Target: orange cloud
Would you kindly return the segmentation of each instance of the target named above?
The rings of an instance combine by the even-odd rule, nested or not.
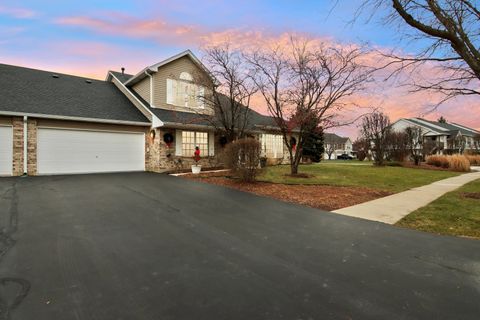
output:
[[[225,30],[215,30],[199,25],[182,24],[160,18],[143,19],[115,12],[110,12],[100,17],[76,16],[58,18],[55,23],[67,26],[87,29],[97,33],[140,39],[146,39],[162,44],[174,44],[197,48],[222,44],[227,40],[238,48],[253,47],[257,48],[277,46],[286,48],[290,43],[290,33],[276,33],[265,30],[251,30],[243,28],[232,28]],[[440,95],[427,92],[411,93],[407,87],[398,85],[415,80],[427,79],[440,72],[432,65],[427,64],[411,74],[402,74],[396,79],[384,80],[393,67],[377,74],[377,82],[370,84],[366,90],[351,97],[351,104],[380,108],[389,115],[392,121],[405,117],[423,116],[429,119],[437,119],[441,114],[450,121],[457,122],[480,130],[480,105],[478,97],[461,97],[446,103],[432,111],[431,107],[441,99]],[[60,46],[61,52],[66,55],[90,58],[83,60],[75,60],[75,67],[70,63],[57,63],[50,65],[60,71],[90,76],[103,79],[109,67],[118,70],[120,66],[126,66],[129,73],[135,73],[150,63],[167,57],[156,57],[153,52],[143,54],[134,49],[116,48],[99,43],[74,41]],[[357,45],[336,43],[332,38],[304,34],[302,36],[310,39],[312,44],[326,43],[340,47]],[[385,62],[379,52],[372,52],[363,59],[363,63],[374,66]],[[341,112],[344,119],[353,119],[366,110],[349,108]],[[255,109],[263,113],[268,113],[261,97],[254,99]],[[358,129],[354,125],[347,128],[338,128],[337,132],[355,136]],[[388,48],[379,48],[380,51]]]
[[[75,16],[58,18],[55,23],[68,26],[86,28],[98,33],[125,36],[132,38],[142,38],[151,39],[155,41],[164,43],[167,39],[170,43],[193,44],[197,44],[204,31],[198,26],[178,24],[161,19],[140,19],[135,17],[114,12],[108,14],[108,18],[98,18],[83,16]]]

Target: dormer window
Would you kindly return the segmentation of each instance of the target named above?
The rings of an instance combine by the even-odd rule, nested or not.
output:
[[[171,79],[167,79],[167,99],[166,103],[169,104],[182,107],[204,109],[204,87],[197,85],[193,82],[193,78],[191,74],[187,72],[182,72],[179,77],[179,80]]]

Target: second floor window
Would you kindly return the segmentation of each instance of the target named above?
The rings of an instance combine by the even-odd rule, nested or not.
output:
[[[191,77],[186,77],[183,72],[179,80],[173,79],[167,79],[167,95],[166,100],[167,104],[183,107],[204,109],[204,87],[197,85],[191,81]]]

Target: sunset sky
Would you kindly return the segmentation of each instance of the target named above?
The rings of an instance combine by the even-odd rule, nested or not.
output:
[[[144,67],[155,63],[186,49],[190,49],[201,58],[201,46],[218,43],[228,38],[238,43],[247,43],[260,40],[281,41],[293,33],[305,35],[310,38],[338,42],[346,45],[366,43],[380,49],[401,48],[405,53],[414,52],[416,44],[399,42],[398,32],[377,22],[348,24],[361,1],[339,0],[335,6],[335,1],[288,1],[280,0],[251,1],[191,0],[175,1],[148,0],[126,1],[60,1],[54,0],[32,1],[0,1],[0,63],[4,63],[73,74],[103,79],[109,69],[118,70],[124,66],[127,73],[135,73]],[[460,123],[480,130],[480,102],[478,97],[457,99],[443,105],[433,112],[425,114],[429,107],[438,97],[427,94],[410,94],[405,87],[399,87],[389,84],[385,87],[380,84],[375,92],[356,96],[359,103],[383,109],[394,121],[402,117],[424,116],[430,119],[437,119],[441,114],[449,121]],[[338,133],[355,136],[358,129],[354,126],[334,130]],[[257,109],[264,110],[260,104]]]

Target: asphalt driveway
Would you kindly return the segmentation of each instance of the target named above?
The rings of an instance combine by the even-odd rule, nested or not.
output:
[[[480,319],[480,241],[432,235],[320,211],[220,187],[163,175],[146,173],[124,174],[13,178],[0,179],[1,240],[0,263],[0,319],[63,319],[118,319],[209,319]]]

